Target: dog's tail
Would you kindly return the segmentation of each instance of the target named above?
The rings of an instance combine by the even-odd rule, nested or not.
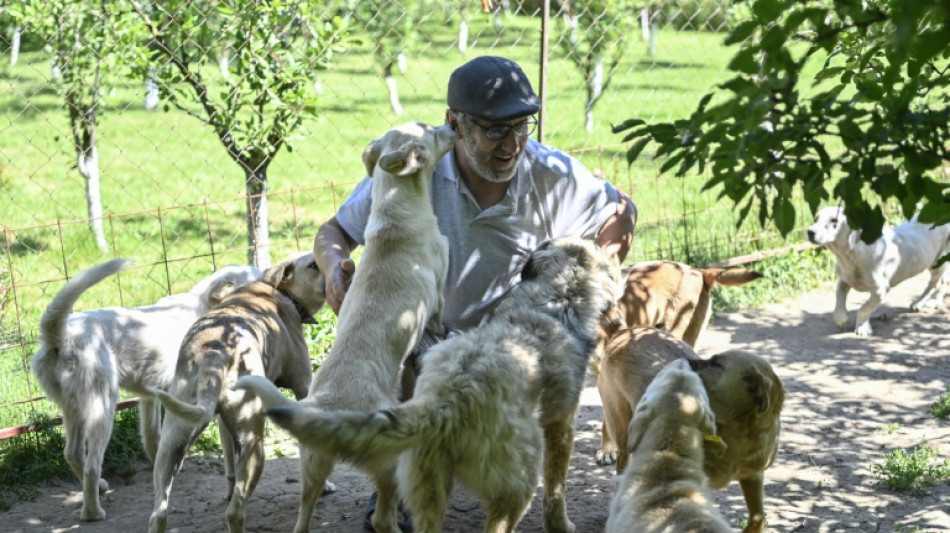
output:
[[[161,389],[150,387],[146,387],[148,393],[157,398],[165,408],[169,412],[196,425],[203,425],[209,423],[214,414],[215,407],[213,404],[209,406],[201,402],[194,404],[188,403]]]
[[[258,375],[245,375],[238,379],[232,389],[237,390],[242,389],[253,393],[260,398],[264,409],[270,409],[294,405],[296,402],[283,395],[275,384],[265,377]]]
[[[54,351],[63,345],[66,323],[75,303],[84,292],[104,279],[125,269],[132,263],[128,259],[114,259],[84,270],[72,278],[66,284],[56,295],[47,307],[40,321],[40,332],[44,345]]]
[[[721,268],[707,268],[701,270],[704,281],[704,286],[711,288],[717,284],[727,286],[740,286],[763,277],[761,273],[750,269],[740,268],[725,269]]]
[[[727,269],[715,267],[700,269],[703,279],[703,287],[697,300],[695,310],[686,329],[683,334],[683,339],[691,346],[695,346],[700,334],[708,322],[711,309],[711,293],[714,285],[733,286],[740,286],[764,276],[760,273],[750,269],[740,268]]]
[[[443,425],[443,413],[422,403],[410,401],[392,408],[373,412],[353,411],[326,411],[312,405],[298,403],[266,410],[265,414],[279,426],[285,429],[307,447],[348,460],[356,464],[370,464],[381,461],[386,462],[423,441],[432,438],[435,429]]]

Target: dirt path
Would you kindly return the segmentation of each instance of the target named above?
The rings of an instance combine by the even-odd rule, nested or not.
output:
[[[923,287],[925,279],[919,276],[899,287],[877,313],[887,318],[872,321],[876,336],[861,339],[848,332],[838,332],[831,321],[833,295],[829,287],[791,300],[718,318],[701,342],[700,354],[708,355],[735,346],[768,356],[787,389],[782,442],[776,463],[766,474],[766,507],[772,532],[950,532],[950,483],[944,482],[921,497],[887,491],[870,470],[891,449],[906,448],[925,442],[950,458],[950,421],[933,420],[927,409],[950,385],[950,328],[946,311],[911,314],[906,308]],[[145,468],[128,480],[114,480],[103,504],[109,516],[105,522],[87,524],[76,521],[81,500],[77,482],[44,489],[37,501],[21,503],[0,515],[0,532],[57,532],[73,530],[118,533],[145,531],[152,504],[151,471]],[[584,392],[568,488],[569,512],[580,533],[601,532],[614,488],[613,472],[594,463],[593,453],[598,444],[601,410],[596,388],[588,387]],[[173,487],[168,531],[183,533],[224,531],[224,481],[219,461],[189,459]],[[299,479],[295,445],[286,441],[270,446],[265,473],[248,507],[248,532],[289,532],[295,523]],[[312,531],[339,533],[362,532],[362,509],[372,489],[366,477],[341,464],[332,477],[340,490],[321,499],[312,522]],[[484,517],[472,497],[455,493],[444,531],[465,533],[480,531]],[[717,493],[717,501],[732,524],[739,524],[746,512],[737,484]],[[518,530],[525,532],[541,532],[540,501],[537,497]],[[886,425],[897,430],[881,431]]]

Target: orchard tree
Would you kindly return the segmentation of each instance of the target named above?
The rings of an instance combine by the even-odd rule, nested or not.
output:
[[[394,70],[405,58],[405,54],[412,45],[419,22],[415,16],[421,12],[417,8],[418,0],[349,0],[352,16],[359,27],[367,32],[373,48],[373,55],[387,88],[391,107],[395,115],[401,115],[404,110],[400,101]]]
[[[260,268],[270,266],[267,196],[268,190],[268,168],[282,148],[292,149],[287,140],[299,127],[312,102],[311,88],[314,70],[327,68],[332,53],[346,40],[346,23],[332,2],[311,2],[304,0],[261,0],[253,2],[230,0],[215,3],[217,13],[212,17],[204,13],[209,3],[179,0],[148,3],[132,0],[136,12],[146,27],[151,40],[148,44],[149,56],[142,66],[144,72],[152,69],[164,98],[173,106],[205,123],[216,136],[229,157],[243,170],[247,200],[248,262]],[[206,51],[191,38],[210,31],[217,39],[234,47],[229,74],[207,82],[203,76],[216,70],[201,69]]]
[[[850,226],[862,228],[861,238],[870,243],[881,235],[885,205],[896,201],[907,218],[920,208],[920,221],[939,224],[950,223],[950,194],[940,172],[950,157],[950,112],[947,88],[950,84],[950,0],[750,0],[751,17],[734,28],[725,42],[739,45],[728,66],[733,76],[702,98],[689,118],[651,125],[635,117],[613,128],[615,132],[624,132],[629,163],[641,156],[649,143],[655,146],[654,156],[663,160],[661,172],[673,170],[678,177],[694,171],[708,176],[704,189],[720,188],[720,194],[739,206],[739,224],[754,210],[763,228],[770,220],[785,237],[796,227],[795,194],[800,191],[812,213],[827,201],[843,202]],[[818,73],[806,75],[810,67]]]
[[[586,97],[584,113],[586,131],[592,132],[594,127],[594,108],[608,86],[620,61],[624,57],[632,27],[635,27],[637,11],[630,2],[622,0],[598,0],[586,2],[562,2],[560,13],[562,34],[558,44],[565,55],[581,73],[585,81]]]
[[[103,251],[108,249],[103,229],[99,157],[97,146],[97,130],[105,98],[121,65],[129,64],[124,55],[136,38],[135,19],[129,16],[129,4],[120,1],[62,0],[27,0],[10,9],[20,25],[45,40],[58,76],[54,76],[54,83],[63,101],[69,120],[71,136],[79,173],[84,179],[89,222],[97,247]]]

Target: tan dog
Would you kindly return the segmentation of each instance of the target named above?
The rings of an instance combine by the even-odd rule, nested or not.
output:
[[[325,281],[314,261],[312,253],[306,253],[284,261],[265,271],[261,281],[242,286],[202,317],[190,328],[181,346],[174,379],[167,393],[157,389],[150,390],[166,408],[153,474],[155,505],[149,521],[149,533],[165,532],[168,516],[168,501],[173,480],[180,468],[191,443],[217,413],[224,452],[230,502],[226,514],[229,532],[244,532],[245,506],[263,470],[264,453],[263,448],[264,419],[258,398],[242,391],[232,391],[230,387],[240,375],[250,374],[263,376],[291,389],[299,399],[306,394],[311,372],[311,365],[302,326],[303,321],[313,322],[312,316],[323,306]]]
[[[429,184],[437,161],[451,148],[456,134],[447,126],[436,127],[419,123],[408,123],[397,127],[370,143],[363,155],[364,165],[372,177],[372,205],[365,233],[365,249],[340,312],[335,343],[313,379],[304,405],[322,409],[371,411],[390,407],[399,402],[396,394],[401,363],[417,344],[426,327],[442,335],[443,286],[448,266],[448,243],[439,231],[429,195]],[[338,458],[324,448],[318,453],[304,445],[301,449],[303,487],[295,533],[310,531],[309,523],[319,495]],[[371,523],[378,533],[399,533],[397,518],[398,501],[395,456],[388,460],[360,465],[371,475],[378,489],[378,501]],[[264,382],[253,389],[263,400],[266,408],[293,403]]]
[[[524,265],[520,282],[505,297],[485,324],[437,343],[425,353],[413,397],[406,402],[380,411],[326,411],[303,403],[267,410],[267,415],[307,445],[364,465],[385,464],[399,455],[399,486],[410,509],[415,533],[441,533],[446,505],[455,480],[479,498],[486,512],[486,532],[512,532],[534,497],[543,448],[544,524],[545,532],[574,532],[565,512],[565,483],[573,442],[575,416],[597,321],[617,297],[619,268],[592,243],[572,237],[541,244]]]
[[[606,344],[612,336],[627,326],[651,326],[671,332],[675,337],[682,339],[691,347],[695,347],[710,318],[712,302],[711,292],[716,285],[729,286],[740,286],[763,277],[760,273],[748,269],[696,268],[675,261],[656,260],[636,263],[624,269],[626,279],[623,293],[616,308],[605,316],[598,329],[598,348],[591,362],[591,371],[596,375],[600,373],[600,366]],[[605,422],[602,428],[601,448],[596,454],[596,461],[600,466],[615,463],[617,448]]]
[[[764,516],[763,471],[772,464],[777,451],[780,428],[780,413],[784,400],[784,392],[781,382],[767,362],[762,357],[733,349],[703,360],[684,342],[663,331],[647,327],[636,327],[623,330],[608,343],[598,384],[605,412],[605,424],[618,441],[617,472],[627,467],[630,449],[626,432],[643,392],[660,369],[671,361],[682,358],[688,360],[705,384],[712,409],[716,413],[717,433],[728,446],[724,454],[706,456],[705,468],[712,488],[722,488],[733,480],[739,480],[749,513],[746,533],[762,532],[765,524]]]
[[[702,382],[685,359],[675,359],[658,372],[638,403],[629,429],[629,443],[632,460],[624,472],[611,505],[605,533],[732,533],[732,529],[713,503],[707,484],[707,477],[703,469],[704,455],[723,451],[724,446],[716,435],[715,418]]]
[[[130,263],[127,259],[114,259],[83,271],[69,281],[57,294],[47,307],[40,324],[40,347],[32,359],[32,367],[42,387],[61,410],[66,436],[65,458],[83,484],[83,506],[79,518],[84,521],[104,520],[106,514],[100,503],[100,495],[110,487],[101,476],[102,461],[111,435],[120,387],[139,395],[140,434],[144,449],[150,460],[154,461],[159,441],[160,406],[157,400],[148,395],[146,387],[167,388],[172,379],[181,341],[190,326],[213,305],[239,286],[260,278],[261,272],[252,266],[231,266],[220,269],[198,283],[188,292],[164,297],[152,305],[134,308],[112,307],[72,313],[73,306],[84,292],[104,279],[125,269]]]

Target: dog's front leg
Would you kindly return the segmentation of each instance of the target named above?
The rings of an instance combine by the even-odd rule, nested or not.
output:
[[[743,530],[743,533],[761,533],[764,531],[766,524],[764,508],[764,477],[762,472],[758,472],[756,475],[750,478],[739,480],[744,499],[746,503],[749,514],[747,524]]]
[[[881,304],[886,293],[885,291],[872,291],[868,300],[857,310],[856,319],[855,334],[859,336],[867,336],[872,334],[873,332],[870,322],[871,315],[876,308]]]
[[[568,416],[551,417],[543,429],[545,438],[543,480],[544,487],[543,502],[543,528],[546,533],[571,533],[575,532],[575,526],[568,518],[566,508],[566,479],[574,437],[574,424],[576,408]]]
[[[846,304],[846,299],[851,287],[848,283],[840,279],[837,284],[835,298],[836,296],[835,307],[833,317],[834,321],[838,328],[845,328],[848,322],[848,318]]]

